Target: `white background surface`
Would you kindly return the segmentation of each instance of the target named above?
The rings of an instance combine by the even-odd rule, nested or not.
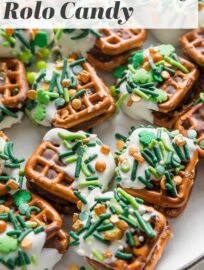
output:
[[[204,252],[204,171],[203,167],[204,161],[200,161],[198,168],[198,172],[195,185],[187,207],[181,216],[174,220],[170,220],[173,229],[174,237],[169,242],[161,260],[156,269],[157,270],[180,270],[201,256]],[[46,133],[47,129],[36,126],[28,119],[25,116],[21,125],[17,125],[4,132],[15,142],[15,152],[19,157],[22,156],[26,158],[30,156],[34,150],[40,143],[44,134]],[[94,130],[103,141],[104,143],[109,144],[115,151],[115,140],[114,135],[116,132],[120,132],[125,135],[131,126],[137,126],[142,123],[129,119],[121,113],[114,117],[104,124],[94,129]],[[56,266],[54,270],[69,270],[68,265],[74,262],[81,266],[84,265],[83,259],[78,257],[70,248],[69,250],[60,263]],[[65,219],[64,226],[68,229],[68,224],[71,219],[71,217]],[[202,264],[197,268],[188,268],[195,270],[204,270],[204,265]],[[153,41],[150,37],[148,43],[150,45]]]

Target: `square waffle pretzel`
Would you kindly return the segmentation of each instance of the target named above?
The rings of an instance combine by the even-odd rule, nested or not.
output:
[[[58,110],[53,121],[53,126],[57,127],[61,127],[66,129],[70,128],[81,127],[81,123],[86,130],[96,125],[99,119],[100,123],[110,117],[111,117],[114,111],[114,101],[110,94],[109,90],[102,81],[97,75],[94,68],[90,64],[86,62],[86,63],[82,64],[83,69],[90,74],[90,81],[85,84],[78,79],[77,91],[84,89],[90,89],[89,93],[84,95],[81,98],[82,104],[82,108],[79,112],[75,110],[70,103],[61,109]]]
[[[162,112],[166,113],[171,111],[175,109],[182,101],[190,90],[195,82],[196,82],[198,78],[200,73],[196,66],[192,63],[186,60],[187,59],[180,58],[181,63],[189,70],[189,74],[186,74],[180,70],[177,70],[173,76],[168,79],[159,87],[167,93],[169,97],[167,101],[161,104],[159,104],[159,111]]]
[[[119,66],[125,63],[131,55],[133,49],[140,48],[143,44],[145,40],[147,35],[146,30],[142,29],[100,29],[101,37],[97,39],[96,44],[90,51],[87,58],[93,66],[101,70],[110,71]]]
[[[104,54],[111,55],[117,55],[135,48],[141,47],[145,40],[147,35],[146,30],[142,29],[100,29],[100,31],[99,31],[102,36],[96,40],[96,45]]]
[[[56,147],[48,141],[44,141],[36,150],[33,155],[29,158],[26,164],[25,171],[26,176],[28,180],[28,187],[32,189],[50,201],[60,212],[71,213],[76,209],[76,205],[78,200],[73,193],[71,185],[74,180],[69,177],[63,170],[63,163],[59,159],[58,153]]]
[[[17,109],[22,106],[26,98],[26,93],[28,90],[28,85],[26,77],[26,71],[24,66],[22,62],[17,59],[13,58],[1,58],[0,61],[0,102],[1,102],[7,107],[13,109]],[[19,89],[17,93],[13,92],[17,89]]]
[[[154,219],[151,223],[152,227],[157,234],[157,236],[153,238],[149,238],[139,247],[131,248],[129,246],[126,250],[134,255],[133,259],[131,261],[127,261],[120,259],[118,259],[114,262],[110,264],[104,264],[96,261],[86,257],[87,262],[93,267],[98,270],[120,270],[118,269],[125,270],[141,270],[143,269],[148,270],[152,270],[154,269],[162,254],[167,242],[172,235],[170,227],[167,222],[164,216],[160,213],[150,207],[144,206],[146,209],[148,211],[154,215]]]
[[[192,58],[197,64],[203,67],[204,67],[204,28],[202,27],[203,28],[196,29],[189,32],[182,36],[180,40],[180,44],[186,54]]]
[[[131,189],[128,188],[124,190],[133,196],[136,197],[142,198],[145,202],[146,203],[152,205],[154,208],[163,213],[168,217],[173,218],[177,217],[184,209],[187,203],[194,183],[195,175],[195,168],[198,161],[198,151],[196,151],[193,156],[192,158],[186,167],[185,171],[180,175],[182,178],[182,182],[177,191],[178,195],[175,197],[170,197],[167,193],[167,191],[163,189],[158,184],[158,189],[153,190],[143,189],[139,190]]]
[[[180,132],[186,136],[187,135],[187,131],[192,129],[196,130],[196,131],[198,135],[198,144],[199,146],[200,142],[204,140],[204,106],[203,102],[200,103],[192,107],[177,120],[175,124],[175,128],[180,130]],[[204,150],[200,145],[199,150],[199,154],[203,159],[204,155]]]
[[[176,121],[186,112],[192,107],[196,99],[199,98],[200,93],[204,91],[204,75],[202,74],[201,74],[198,80],[193,86],[191,89],[186,95],[180,104],[172,111],[167,113],[157,112],[152,112],[154,117],[154,124],[157,126],[164,127],[170,129],[174,127]]]
[[[62,225],[62,220],[60,216],[56,210],[48,203],[44,200],[38,196],[32,193],[31,194],[31,199],[29,203],[28,202],[29,206],[35,206],[41,209],[41,213],[31,213],[31,218],[30,216],[29,221],[36,222],[39,226],[43,226],[45,231],[47,235],[47,239],[49,239],[56,235],[56,234],[60,229]],[[15,210],[15,214],[18,214],[19,212],[11,197],[7,197],[9,198],[6,201],[5,206]]]

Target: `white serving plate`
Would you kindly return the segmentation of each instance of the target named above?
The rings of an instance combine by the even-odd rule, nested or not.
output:
[[[186,209],[181,216],[174,220],[170,220],[174,233],[174,237],[170,240],[160,261],[155,270],[180,270],[185,269],[200,270],[204,270],[204,265],[201,260],[197,266],[191,266],[199,260],[204,254],[204,188],[203,173],[204,175],[203,161],[201,161],[198,167],[198,172],[196,182]],[[8,136],[15,142],[15,151],[17,155],[27,158],[33,153],[34,149],[38,146],[48,129],[34,125],[27,117],[24,117],[22,123],[11,128],[5,131]],[[141,124],[141,122],[137,122],[128,118],[122,113],[120,113],[99,127],[94,128],[94,132],[102,139],[104,143],[109,144],[114,152],[115,148],[115,140],[114,135],[117,131],[123,134],[127,134],[131,126],[137,126]],[[80,266],[86,266],[83,258],[81,258],[70,248],[64,256],[62,260],[53,270],[69,270],[69,265],[75,263]],[[71,216],[64,218],[64,226],[67,230],[70,226],[71,220]],[[145,45],[153,44],[157,44],[157,42],[150,34],[148,40]],[[104,78],[110,83],[110,76]],[[87,265],[85,269],[90,269]]]

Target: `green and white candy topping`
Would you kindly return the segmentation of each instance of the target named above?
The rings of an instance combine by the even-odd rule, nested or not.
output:
[[[40,226],[37,222],[29,220],[31,212],[40,213],[41,209],[35,206],[29,206],[29,201],[31,200],[31,196],[29,192],[24,190],[19,190],[13,194],[12,198],[20,214],[14,215],[14,209],[6,207],[4,204],[5,201],[1,199],[0,204],[0,265],[1,270],[41,270],[46,269],[51,270],[57,262],[61,259],[62,255],[56,249],[52,248],[44,248],[46,241],[46,234],[43,226]]]
[[[153,47],[142,51],[138,51],[129,59],[129,63],[127,66],[116,68],[114,74],[118,81],[115,86],[111,87],[112,92],[116,95],[120,95],[116,106],[121,105],[123,111],[129,116],[135,119],[143,119],[153,123],[153,118],[152,111],[159,111],[159,105],[169,100],[169,95],[159,86],[176,73],[176,70],[180,70],[185,73],[189,73],[188,69],[181,63],[175,51],[175,48],[171,45],[159,45],[161,46]]]
[[[152,222],[155,216],[155,212],[147,211],[143,204],[142,200],[133,197],[120,188],[118,188],[112,191],[102,194],[99,189],[92,191],[88,196],[85,203],[83,203],[82,209],[80,214],[76,219],[73,225],[73,229],[70,233],[71,241],[69,246],[74,246],[75,251],[80,255],[104,263],[114,263],[115,260],[120,259],[126,260],[129,262],[135,257],[130,251],[130,249],[135,247],[138,248],[144,245],[147,239],[156,237],[157,234],[152,227]],[[129,251],[126,250],[129,246]]]
[[[188,164],[197,153],[198,149],[196,142],[197,133],[193,129],[189,134],[188,138],[180,134],[178,130],[170,132],[164,128],[142,127],[134,130],[131,135],[127,138],[118,134],[117,138],[125,141],[125,145],[121,151],[117,152],[118,156],[118,163],[116,180],[123,188],[142,189],[157,190],[158,185],[167,190],[168,194],[173,197],[177,197],[177,188],[182,182],[182,176]]]
[[[115,162],[112,154],[109,147],[103,144],[99,138],[94,134],[89,134],[82,131],[76,132],[72,132],[62,129],[56,128],[51,130],[44,136],[43,140],[48,141],[57,146],[56,146],[59,157],[60,160],[63,164],[62,168],[69,177],[74,180],[72,185],[75,190],[79,189],[83,194],[96,187],[100,187],[102,191],[107,190],[108,186],[114,175],[115,171]],[[80,196],[78,192],[76,191],[76,196]]]

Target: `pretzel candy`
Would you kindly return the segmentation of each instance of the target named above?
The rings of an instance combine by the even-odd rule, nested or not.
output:
[[[66,57],[62,62],[57,62],[56,65],[52,64],[48,64],[46,71],[43,71],[37,76],[31,91],[31,96],[28,92],[28,96],[31,100],[27,107],[27,112],[34,121],[41,125],[50,126],[52,125],[56,127],[77,129],[83,126],[86,130],[98,123],[98,117],[101,123],[103,121],[110,117],[114,111],[114,101],[110,94],[108,89],[97,75],[94,69],[86,62],[84,58],[75,59],[70,59],[67,61]]]
[[[82,206],[82,211],[80,215],[73,224],[73,231],[70,232],[70,246],[74,246],[75,251],[81,256],[85,256],[88,263],[95,268],[100,270],[111,269],[139,269],[154,269],[160,257],[167,242],[171,236],[171,230],[164,216],[152,208],[143,205],[141,199],[137,200],[119,188],[111,192],[103,194],[96,190],[87,197],[87,204]],[[106,209],[100,213],[99,209]],[[127,210],[130,213],[126,214]],[[137,224],[140,224],[139,228]]]
[[[26,163],[25,172],[28,182],[28,187],[34,190],[43,196],[53,204],[60,212],[70,213],[76,210],[76,205],[80,197],[80,195],[85,196],[89,189],[100,186],[102,190],[106,190],[114,174],[115,166],[113,157],[108,146],[104,146],[102,142],[98,139],[96,135],[82,132],[82,131],[74,133],[61,129],[52,129],[44,137],[43,141]]]
[[[52,29],[23,29],[25,30],[19,29],[14,29],[8,28],[10,29],[0,29],[0,57],[16,57],[26,65],[30,65],[37,60],[47,58],[49,54],[49,50],[47,48],[52,42],[54,39],[54,33]]]
[[[179,58],[175,53],[175,48],[171,45],[162,45],[142,51],[136,52],[129,61],[130,63],[125,67],[121,67],[113,73],[119,78],[115,85],[115,89],[119,92],[119,98],[118,103],[121,104],[120,100],[123,101],[121,106],[123,111],[132,118],[137,119],[142,119],[153,123],[158,119],[154,119],[154,112],[159,112],[167,114],[177,108],[185,98],[198,78],[199,72],[196,66],[183,58]]]
[[[20,269],[17,267],[27,267],[28,270],[31,264],[32,269],[44,269],[44,267],[48,267],[50,269],[61,259],[62,255],[68,247],[68,235],[61,229],[62,221],[60,215],[49,204],[39,197],[24,190],[20,190],[6,198],[4,203],[0,205],[0,225],[1,229],[0,234],[0,261],[1,269],[11,269],[11,264],[13,269]]]
[[[101,29],[98,31],[90,29],[66,29],[64,30],[58,30],[56,37],[56,45],[59,49],[60,54],[61,54],[66,58],[71,52],[75,52],[87,57],[88,61],[95,67],[102,70],[110,71],[114,68],[124,63],[130,55],[133,49],[140,48],[143,44],[146,38],[146,30],[140,29]]]
[[[169,132],[163,128],[146,128],[142,127],[135,130],[128,139],[125,145],[126,146],[125,150],[118,154],[118,167],[116,180],[120,186],[133,196],[142,198],[147,203],[153,206],[167,216],[172,218],[176,217],[182,212],[186,205],[195,179],[195,171],[198,160],[198,148],[193,139],[182,136],[178,131]]]
[[[204,40],[203,36],[204,32],[204,28],[202,27],[197,29],[196,29],[189,32],[182,36],[180,40],[180,44],[186,54],[192,58],[196,63],[202,67],[204,67],[204,58],[203,54],[204,48]]]
[[[0,58],[0,116],[0,130],[7,128],[16,123],[20,122],[23,114],[21,110],[25,102],[26,97],[26,93],[28,89],[28,86],[26,78],[26,73],[25,68],[21,61],[14,58]]]
[[[203,147],[204,139],[204,131],[203,127],[204,117],[203,119],[204,113],[204,106],[202,101],[200,101],[200,102],[192,107],[177,120],[175,124],[175,128],[179,129],[181,133],[185,136],[192,130],[197,132],[197,142],[199,146],[199,153],[200,157],[204,158],[204,145]]]
[[[13,142],[9,140],[9,139],[1,130],[0,135],[0,196],[6,195],[7,193],[11,193],[21,188],[23,183],[23,176],[21,168],[21,163],[25,160],[22,158],[18,158],[14,156],[13,149]]]

